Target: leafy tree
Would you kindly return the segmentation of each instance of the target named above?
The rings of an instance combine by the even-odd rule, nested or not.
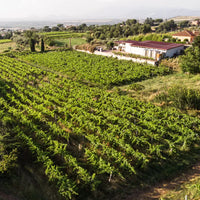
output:
[[[58,26],[54,26],[54,28],[53,26],[51,30],[54,31],[59,31],[60,30]]]
[[[159,18],[154,20],[154,25],[157,24],[159,24],[163,22],[163,19]]]
[[[107,44],[106,44],[108,49],[112,49],[114,46],[114,42],[112,41],[108,41]]]
[[[100,37],[101,33],[100,31],[96,31],[94,34],[94,37],[97,39]]]
[[[200,36],[196,36],[194,40],[192,45],[194,46],[192,47],[196,47],[200,48]]]
[[[156,30],[156,32],[164,32],[173,31],[177,29],[177,24],[173,21],[175,20],[169,20],[171,21],[167,21],[160,24]]]
[[[144,22],[144,24],[148,24],[152,26],[154,25],[154,20],[151,18],[146,18]]]
[[[3,39],[11,39],[12,35],[13,37],[13,32],[11,31],[9,31],[6,33],[5,34],[3,37]]]
[[[15,34],[12,38],[13,41],[16,42],[17,45],[20,50],[24,50],[25,46],[27,45],[29,41],[28,41],[27,37],[26,37],[23,35],[17,35]]]
[[[35,31],[29,30],[28,29],[25,33],[25,37],[29,40],[30,49],[33,53],[35,50],[35,44],[38,43],[38,38],[39,38]]]
[[[56,43],[56,41],[49,37],[45,37],[47,38],[44,38],[44,42],[49,46],[54,46]]]
[[[66,30],[66,29],[63,24],[57,24],[57,26],[58,30],[62,31]]]
[[[42,37],[41,39],[41,52],[44,52],[45,50],[44,41]]]
[[[87,25],[84,23],[80,25],[76,28],[81,31],[85,31],[87,29]]]
[[[86,37],[86,42],[89,43],[94,39],[89,33]]]
[[[43,31],[46,32],[51,32],[51,28],[48,26],[44,26]]]
[[[64,25],[62,24],[57,24],[57,27],[61,29],[62,28],[64,28]]]
[[[119,38],[120,32],[116,30],[116,31],[113,32],[113,37],[117,38],[118,36]]]
[[[105,40],[106,38],[104,33],[102,33],[99,38],[102,40]]]
[[[31,52],[35,52],[35,40],[31,38],[29,42],[30,46]]]
[[[127,26],[124,32],[124,36],[127,37],[130,35],[131,35],[132,31],[131,33],[131,30],[129,26]]]
[[[185,20],[179,23],[181,24],[180,25],[179,24],[180,28],[184,28],[189,26],[189,21],[187,20]]]
[[[140,26],[140,33],[147,34],[145,33],[151,32],[151,26],[148,24],[144,24]]]
[[[200,72],[200,48],[196,47],[191,47],[187,49],[186,48],[185,55],[181,56],[181,67],[183,72],[189,72],[193,74],[198,73]]]
[[[135,19],[129,19],[126,21],[126,25],[130,25],[128,26],[133,25],[137,23],[137,20]]]

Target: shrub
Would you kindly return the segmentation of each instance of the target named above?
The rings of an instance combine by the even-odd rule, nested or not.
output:
[[[159,94],[155,97],[155,101],[163,102],[163,101],[167,103],[167,105],[171,105],[177,108],[185,110],[186,109],[195,109],[199,110],[200,108],[200,91],[198,90],[191,89],[185,88],[181,86],[174,86],[171,88],[166,92],[161,93]]]
[[[181,63],[180,61],[181,65],[181,68],[183,72],[189,72],[193,74],[198,73],[200,72],[200,48],[196,47],[191,47],[187,49],[186,48],[185,55],[181,56],[181,61],[180,59]]]
[[[93,53],[95,51],[96,45],[84,44],[82,45],[78,45],[77,44],[76,49],[88,51]]]
[[[132,83],[134,84],[129,85],[128,89],[138,91],[143,90],[145,87],[143,85],[136,83]]]

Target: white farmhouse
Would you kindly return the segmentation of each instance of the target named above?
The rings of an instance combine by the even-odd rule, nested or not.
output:
[[[119,41],[117,42],[118,44],[117,50],[123,51],[127,53],[130,53],[142,56],[153,58],[156,60],[160,60],[163,57],[172,57],[179,54],[184,50],[184,46],[183,44],[169,43],[165,42],[149,41],[136,41],[129,40],[125,41]]]

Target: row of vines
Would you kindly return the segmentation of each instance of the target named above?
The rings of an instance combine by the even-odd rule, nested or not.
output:
[[[134,177],[142,170],[155,163],[159,166],[164,160],[178,157],[180,152],[187,151],[199,142],[200,128],[200,123],[199,119],[182,114],[174,110],[166,111],[151,104],[141,102],[125,96],[120,96],[115,93],[108,93],[106,90],[94,87],[89,87],[70,78],[44,69],[37,66],[27,64],[21,61],[5,56],[0,56],[0,120],[12,129],[16,137],[23,145],[27,146],[39,163],[43,164],[44,172],[48,176],[49,180],[56,184],[59,193],[67,199],[79,197],[101,187],[103,183],[110,184],[117,181],[126,181],[130,180]],[[47,58],[47,54],[38,54],[29,55],[23,58],[57,71],[63,71],[67,74],[68,66],[71,70],[74,65],[75,74],[78,76],[78,69],[81,70],[82,74],[90,76],[84,67],[89,62],[93,63],[91,66],[101,69],[101,65],[105,65],[105,73],[111,66],[115,66],[117,62],[113,59],[109,60],[97,57],[89,56],[89,61],[86,54],[74,53],[74,59],[70,52],[58,53],[49,53],[49,63]],[[101,83],[104,76],[104,81],[107,82],[106,75],[102,73],[102,78],[91,79]],[[66,62],[67,68],[59,68],[59,62],[62,67]],[[121,64],[118,70],[124,70]],[[127,73],[131,76],[127,69]]]
[[[164,75],[170,73],[170,71],[168,68],[161,66],[160,67],[144,64],[134,63],[131,61],[126,61],[118,60],[115,58],[110,58],[99,56],[89,54],[75,51],[64,51],[62,52],[51,52],[43,54],[32,54],[20,56],[20,60],[21,59],[28,62],[34,63],[40,66],[44,66],[57,71],[61,72],[65,74],[71,78],[73,78],[78,81],[78,80],[92,83],[97,84],[100,86],[105,86],[122,85],[122,84],[144,80],[159,75]]]

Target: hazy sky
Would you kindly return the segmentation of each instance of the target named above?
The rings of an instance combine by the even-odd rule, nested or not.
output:
[[[175,9],[188,9],[193,10],[200,11],[200,0],[137,0],[1,0],[0,11],[0,20],[7,19],[13,19],[32,18],[33,20],[51,18],[55,17],[66,18],[77,18],[81,19],[92,18],[114,18],[119,17],[124,18],[137,16],[141,15],[146,12],[147,16],[149,13],[153,15],[155,10],[161,13],[165,11],[166,13],[168,8]],[[175,16],[180,13],[174,13],[174,17]]]

